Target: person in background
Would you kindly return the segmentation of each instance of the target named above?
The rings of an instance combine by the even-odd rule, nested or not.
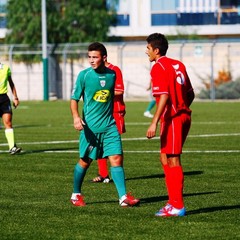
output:
[[[149,86],[147,89],[147,91],[150,91],[150,101],[143,115],[146,117],[151,118],[153,118],[153,114],[152,116],[151,111],[153,109],[156,104],[156,100],[155,99],[152,95],[151,80]]]
[[[166,55],[168,48],[168,41],[164,35],[159,33],[153,33],[146,38],[147,44],[146,53],[148,56],[150,62],[155,62],[151,70],[152,88],[153,96],[156,97],[157,107],[151,123],[146,133],[146,137],[150,139],[156,136],[156,132],[159,120],[161,119],[160,128],[160,136],[161,148],[160,159],[165,175],[165,181],[168,193],[168,203],[154,215],[159,217],[176,216],[184,216],[186,212],[183,199],[183,191],[184,175],[180,157],[182,153],[182,148],[191,126],[191,113],[190,106],[194,98],[194,92],[184,64],[177,60],[169,58]]]
[[[17,147],[17,146],[15,142],[14,132],[12,124],[12,117],[13,113],[12,111],[11,102],[7,94],[8,92],[8,83],[10,87],[12,92],[13,98],[13,104],[14,108],[17,108],[19,104],[19,100],[17,95],[17,91],[12,79],[11,75],[11,71],[9,67],[6,64],[0,63],[0,116],[2,119],[3,124],[5,129],[5,134],[9,147],[9,153],[12,155],[16,154],[21,152],[21,148]]]
[[[104,65],[116,73],[116,79],[114,93],[114,98],[113,115],[114,119],[115,119],[118,131],[121,134],[126,132],[125,125],[124,117],[126,112],[125,108],[125,104],[123,99],[124,89],[124,84],[123,80],[122,73],[119,67],[116,66],[107,61],[107,58]],[[103,159],[98,159],[97,163],[98,165],[98,176],[92,179],[93,184],[94,183],[100,183],[98,182],[109,183],[110,179],[108,171],[108,167],[107,158],[101,158]]]
[[[73,119],[74,128],[80,132],[79,151],[79,160],[74,169],[73,186],[73,191],[70,199],[72,204],[78,207],[82,207],[86,205],[82,191],[82,186],[85,175],[92,161],[100,158],[104,158],[108,157],[111,167],[110,169],[112,178],[117,190],[119,199],[119,205],[122,207],[130,207],[140,205],[140,200],[134,197],[129,193],[126,192],[125,175],[123,165],[123,153],[121,137],[117,129],[116,123],[113,117],[113,101],[116,77],[116,73],[104,65],[107,58],[107,51],[104,45],[98,42],[94,42],[88,46],[88,60],[91,67],[84,70],[79,73],[72,92],[70,107]],[[78,106],[79,100],[83,97],[83,104],[82,117],[80,117]]]

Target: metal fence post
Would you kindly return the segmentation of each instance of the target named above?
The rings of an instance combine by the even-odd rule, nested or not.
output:
[[[67,88],[67,52],[70,46],[69,42],[68,44],[65,45],[63,49],[63,75],[62,77],[63,81],[62,86],[63,84],[62,91],[63,99],[66,100],[67,98],[67,92],[66,94]]]
[[[11,45],[9,49],[9,54],[8,52],[9,58],[9,65],[12,72],[13,69],[12,63],[13,59],[13,51],[14,45]]]
[[[211,47],[211,87],[210,96],[212,101],[216,100],[215,99],[215,92],[214,77],[214,48],[216,44],[216,42],[214,41]]]

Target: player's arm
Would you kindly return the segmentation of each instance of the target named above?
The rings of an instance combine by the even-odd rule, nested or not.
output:
[[[13,106],[16,108],[19,104],[19,100],[17,94],[16,88],[13,82],[11,75],[8,76],[8,80],[13,96]]]
[[[116,96],[123,95],[125,93],[122,91],[114,91],[114,95]]]
[[[70,103],[70,107],[73,119],[74,127],[76,130],[80,131],[84,128],[83,127],[85,124],[81,118],[80,117],[78,109],[78,101],[74,99],[71,99]]]
[[[116,75],[116,79],[115,86],[114,94],[115,96],[119,95],[123,95],[124,93],[124,85],[122,73],[119,67],[115,66],[114,67],[113,69]]]
[[[186,77],[187,75],[186,81],[187,91],[187,95],[188,107],[191,105],[195,97],[195,94],[193,88],[191,84],[191,82],[187,73],[186,71]]]
[[[192,88],[187,94],[188,103],[188,107],[191,105],[195,97],[195,94]]]
[[[124,116],[126,112],[125,111],[125,106],[123,98],[124,90],[124,85],[122,73],[119,67],[115,66],[114,66],[113,70],[115,71],[116,77],[114,92],[114,110],[113,108],[114,113],[119,113],[123,116]]]
[[[157,107],[151,123],[148,129],[146,134],[147,138],[152,138],[156,136],[156,134],[157,126],[161,116],[163,113],[169,97],[168,92],[168,81],[166,81],[167,78],[165,69],[159,64],[154,64],[151,71],[151,83],[153,96],[156,98]]]
[[[80,72],[80,73],[78,76],[73,89],[72,92],[70,104],[70,108],[72,115],[73,119],[74,127],[76,130],[81,131],[83,128],[85,124],[83,120],[81,119],[78,108],[78,104],[83,92],[84,86],[84,81],[83,83],[84,76],[84,72]]]
[[[148,88],[146,90],[148,91],[152,89],[152,81],[150,80]]]
[[[146,134],[147,138],[152,138],[156,136],[156,132],[158,123],[161,116],[164,110],[169,97],[168,94],[162,94],[159,96],[159,100],[158,102],[156,111],[154,115],[151,123],[148,129]]]
[[[114,113],[118,113],[122,115],[120,116],[125,116],[126,113],[125,108],[125,102],[124,104],[123,96],[124,92],[122,91],[116,91],[115,89],[114,94],[114,106],[113,111]],[[116,104],[117,103],[119,104]]]

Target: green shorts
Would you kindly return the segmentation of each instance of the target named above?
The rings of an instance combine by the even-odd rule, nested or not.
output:
[[[80,158],[85,158],[87,157],[91,159],[96,160],[100,158],[104,158],[110,156],[116,155],[120,155],[123,154],[121,137],[117,129],[116,125],[112,125],[109,129],[102,133],[93,133],[89,128],[85,126],[84,129],[80,133],[79,148],[79,152]]]

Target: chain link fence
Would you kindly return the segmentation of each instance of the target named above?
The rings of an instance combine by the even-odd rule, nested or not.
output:
[[[214,80],[217,78],[220,71],[230,72],[233,81],[240,77],[240,43],[235,41],[224,42],[212,41],[186,41],[170,42],[167,56],[181,60],[186,66],[194,88],[197,95],[207,85],[211,88],[210,97],[213,101],[215,98]],[[20,100],[43,100],[44,85],[43,82],[43,66],[41,61],[42,55],[41,45],[34,47],[30,47],[26,45],[0,45],[1,62],[8,64],[12,71],[12,76],[18,92]],[[49,62],[48,73],[49,99],[52,100],[58,99],[69,100],[74,83],[79,72],[85,68],[89,67],[87,56],[87,48],[88,44],[60,44],[56,46],[52,45],[48,45],[48,64]],[[150,76],[149,73],[151,66],[145,53],[146,47],[146,42],[122,42],[120,43],[104,43],[108,51],[108,60],[112,63],[119,66],[122,70],[125,86],[125,100],[137,98],[138,99],[147,99],[150,94],[146,90],[149,85]],[[20,61],[20,56],[25,56],[25,58],[31,57],[32,61],[27,64]]]

